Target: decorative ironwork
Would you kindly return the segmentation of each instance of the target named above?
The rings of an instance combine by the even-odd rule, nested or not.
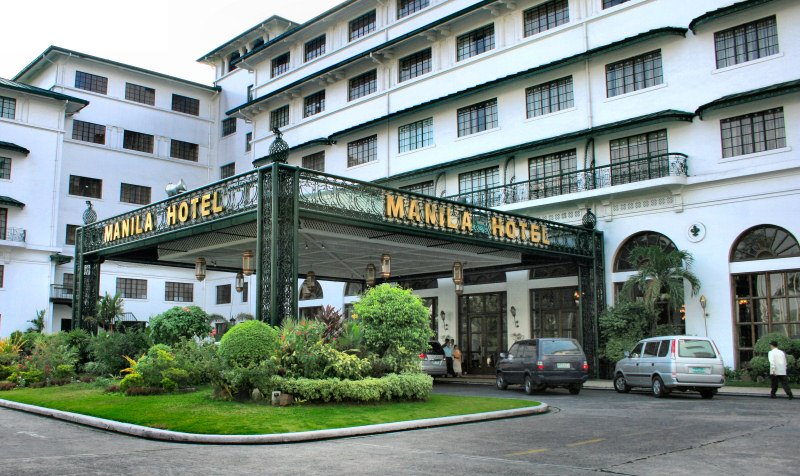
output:
[[[0,240],[3,240],[26,243],[26,230],[24,229],[12,227],[8,227],[1,231],[5,233],[0,233]]]
[[[90,224],[96,222],[97,218],[97,214],[92,205],[91,201],[86,200],[87,209],[83,213],[82,217],[84,224]]]
[[[582,224],[584,228],[590,229],[594,229],[596,225],[597,219],[594,213],[588,208],[582,218]]]
[[[73,326],[74,329],[85,327],[83,320],[85,316],[91,316],[95,314],[97,301],[99,297],[100,273],[100,259],[95,256],[87,256],[80,252],[76,254],[74,271],[75,283],[73,298],[72,314]],[[85,228],[79,228],[76,232],[76,250],[82,250],[85,237],[84,232]]]
[[[68,286],[57,284],[51,284],[50,295],[50,300],[65,300],[72,301],[74,293],[74,289],[72,286]]]
[[[599,341],[597,316],[606,307],[603,256],[603,238],[601,233],[593,233],[592,246],[594,259],[590,261],[581,261],[577,263],[578,267],[579,290],[577,292],[579,311],[581,315],[583,346],[586,352],[592,374],[596,379],[599,369],[599,357],[597,353],[597,346]]]
[[[450,196],[446,199],[484,207],[494,207],[502,205],[599,189],[611,186],[657,179],[672,176],[688,176],[687,155],[679,153],[670,153],[626,161],[585,170],[580,170],[540,177],[530,180],[487,188],[480,190]]]
[[[273,288],[272,250],[273,222],[271,218],[273,214],[272,187],[272,178],[273,168],[258,169],[259,198],[258,203],[258,223],[260,228],[257,240],[257,259],[258,267],[256,271],[257,279],[257,319],[264,321],[271,321],[271,317],[273,306],[272,292]]]
[[[286,141],[282,137],[282,133],[276,126],[272,131],[275,135],[275,139],[269,148],[268,161],[275,163],[286,163],[288,160],[289,150],[290,148]]]

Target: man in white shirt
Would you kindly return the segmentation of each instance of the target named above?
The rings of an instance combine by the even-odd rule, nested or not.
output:
[[[787,370],[787,361],[785,353],[778,348],[778,342],[773,340],[770,343],[771,350],[768,354],[768,358],[770,365],[771,391],[770,397],[775,399],[779,381],[789,399],[793,399],[793,395],[788,383]]]

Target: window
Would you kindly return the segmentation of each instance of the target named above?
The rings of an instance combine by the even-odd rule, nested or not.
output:
[[[5,240],[7,237],[7,222],[8,210],[5,208],[0,208],[0,240]]]
[[[660,341],[660,345],[657,356],[660,357],[666,357],[668,354],[670,350],[671,344],[671,340],[667,339],[668,340],[664,340]]]
[[[432,67],[432,52],[431,47],[400,59],[399,62],[399,82],[401,82],[417,77],[430,72]]]
[[[75,86],[76,88],[98,93],[103,94],[107,94],[108,78],[92,74],[79,71],[76,71],[75,82]]]
[[[67,289],[74,289],[74,274],[72,273],[64,273],[62,276],[62,285]]]
[[[398,19],[412,14],[429,6],[429,0],[398,0]]]
[[[273,78],[282,74],[288,71],[290,66],[290,54],[291,53],[287,52],[271,60],[271,77]]]
[[[573,81],[571,76],[567,77],[545,83],[526,89],[527,118],[530,118],[543,115],[570,108],[574,106],[573,85]]]
[[[254,98],[254,93],[253,91],[254,85],[248,85],[247,88],[247,101],[249,102],[253,100]]]
[[[324,172],[325,156],[324,150],[319,152],[302,157],[302,167],[308,169],[317,171]]]
[[[658,85],[663,83],[663,76],[661,52],[658,50],[610,64],[606,66],[607,96],[612,97]]]
[[[73,121],[73,126],[72,139],[81,141],[90,142],[98,144],[105,144],[105,137],[106,129],[104,125],[96,124],[75,119]]]
[[[231,284],[222,285],[216,286],[216,304],[227,304],[231,303]]]
[[[370,162],[377,160],[377,134],[369,137],[347,143],[347,166],[350,167]]]
[[[155,97],[155,89],[131,83],[126,83],[125,95],[125,99],[131,101],[149,105],[154,105]]]
[[[376,92],[377,88],[377,70],[372,70],[370,71],[355,77],[349,80],[349,87],[348,100],[351,101]]]
[[[325,90],[323,90],[318,92],[304,98],[304,117],[308,117],[319,113],[324,111],[325,107]]]
[[[495,48],[494,24],[490,24],[462,35],[457,38],[457,62],[480,54]]]
[[[251,46],[250,51],[254,51],[265,43],[265,41],[263,37],[260,37],[256,38]]]
[[[15,119],[15,113],[16,99],[12,98],[0,96],[0,117],[2,118]]]
[[[631,136],[610,141],[612,185],[636,182],[669,175],[669,164],[667,134],[666,129],[652,132]]]
[[[376,11],[373,10],[349,22],[349,42],[362,37],[374,31],[376,27]]]
[[[11,179],[11,159],[6,157],[0,157],[0,179]]]
[[[536,199],[567,194],[577,190],[574,173],[577,169],[577,160],[576,149],[534,157],[529,160],[529,175],[530,183],[529,187],[530,199]],[[572,172],[572,175],[563,175]]]
[[[780,227],[769,225],[760,225],[747,230],[738,238],[734,246],[731,261],[735,262],[796,257],[800,256],[800,245],[794,236],[786,230]]]
[[[306,62],[323,55],[325,53],[326,39],[325,34],[313,39],[306,43],[304,47],[304,57]]]
[[[200,101],[197,99],[183,96],[176,94],[172,94],[172,110],[175,111],[193,115],[198,116],[199,114],[199,109]]]
[[[722,153],[724,158],[761,152],[786,147],[786,141],[783,108],[781,107],[721,120]]]
[[[603,0],[603,9],[609,8],[626,2],[630,0]]]
[[[228,72],[230,72],[236,69],[238,68],[235,64],[240,57],[241,57],[241,53],[238,51],[234,51],[229,55],[228,60]]]
[[[398,127],[398,138],[399,152],[401,153],[410,151],[429,146],[433,144],[433,122],[432,118],[427,118],[420,121]]]
[[[773,16],[715,33],[715,48],[717,69],[777,54],[779,50],[776,17]]]
[[[488,188],[492,188],[500,185],[499,167],[495,166],[484,169],[459,174],[459,194],[463,196],[467,203],[482,206],[492,206],[499,205],[502,200],[502,194],[496,189],[489,191]]]
[[[124,133],[123,144],[123,148],[133,150],[149,153],[153,153],[154,141],[154,137],[153,135],[141,133],[133,131],[125,130]]]
[[[197,144],[172,139],[170,143],[170,157],[173,158],[191,161],[198,162],[199,158],[199,145]]]
[[[433,180],[423,182],[400,187],[401,190],[412,192],[424,195],[435,196],[435,185]]]
[[[129,299],[147,299],[147,280],[127,278],[118,278],[116,280],[116,292],[120,293],[121,297]]]
[[[250,152],[252,148],[252,132],[248,132],[245,136],[245,152]]]
[[[270,112],[270,130],[272,130],[286,126],[289,124],[289,105],[284,106]]]
[[[102,198],[102,181],[103,180],[79,176],[69,175],[69,194],[71,195],[82,196],[92,198]]]
[[[76,232],[80,225],[66,224],[65,243],[67,245],[76,245]]]
[[[232,134],[236,132],[236,118],[230,117],[232,118],[227,118],[222,121],[222,136],[224,137]]]
[[[479,103],[466,107],[458,109],[457,113],[458,129],[458,136],[461,137],[494,128],[498,126],[498,121],[497,98]]]
[[[167,282],[165,284],[165,301],[184,302],[193,302],[193,291],[194,285],[191,283]]]
[[[525,11],[523,16],[524,24],[524,36],[527,37],[550,29],[569,22],[569,6],[567,0],[555,0],[537,6]]]
[[[151,187],[124,183],[121,183],[120,194],[120,202],[144,205],[151,203]]]
[[[614,272],[619,272],[636,271],[637,263],[634,263],[631,258],[631,253],[635,248],[649,246],[657,246],[661,248],[666,252],[677,251],[677,248],[670,238],[660,233],[647,231],[638,233],[631,236],[621,245],[614,263]]]
[[[222,166],[220,168],[220,179],[224,179],[232,176],[235,175],[235,161],[234,163],[230,163]]]

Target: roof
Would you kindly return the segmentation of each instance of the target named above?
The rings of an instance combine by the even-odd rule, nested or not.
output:
[[[23,147],[13,143],[2,141],[0,141],[0,149],[5,150],[21,153],[27,155],[31,152],[29,150]]]
[[[479,163],[497,159],[499,157],[521,151],[554,146],[585,138],[622,130],[643,127],[664,122],[677,121],[691,122],[694,116],[691,112],[672,110],[666,110],[657,112],[607,124],[592,127],[548,138],[527,142],[493,151],[435,165],[417,169],[373,181],[381,183],[414,177],[429,174],[462,165]]]
[[[748,9],[763,5],[771,2],[774,0],[744,0],[725,7],[720,8],[706,13],[693,19],[689,25],[689,29],[694,33],[699,26],[716,20],[726,16],[739,13]]]
[[[800,80],[794,80],[786,82],[780,83],[761,88],[725,96],[700,106],[694,113],[702,119],[704,113],[737,105],[783,95],[800,91]]]
[[[291,25],[299,26],[298,24],[292,21],[277,15],[273,15],[268,18],[260,22],[256,25],[223,44],[214,49],[197,59],[199,63],[218,53],[229,45],[245,37],[272,21],[283,21]]]
[[[13,80],[9,80],[4,78],[0,78],[0,88],[5,88],[25,93],[62,101],[68,102],[67,109],[67,113],[73,113],[78,111],[90,103],[88,100],[75,97],[33,86]]]
[[[13,79],[16,81],[30,74],[34,74],[37,68],[51,53],[77,57],[89,60],[103,63],[152,76],[177,82],[190,86],[215,92],[220,91],[220,87],[207,85],[165,74],[150,70],[107,59],[51,45],[40,55],[29,64],[22,69]]]
[[[0,205],[14,206],[20,208],[24,208],[25,204],[17,200],[7,196],[0,196]]]

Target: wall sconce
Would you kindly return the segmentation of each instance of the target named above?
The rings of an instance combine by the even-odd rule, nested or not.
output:
[[[463,265],[460,261],[456,261],[453,265],[453,281],[455,285],[455,292],[459,296],[463,294],[464,286]]]
[[[576,306],[579,305],[581,298],[581,293],[580,291],[576,289],[573,293],[573,298]]]
[[[701,295],[699,299],[700,305],[703,311],[704,315],[704,317],[708,317],[708,313],[706,313],[707,304],[707,300],[705,296]]]
[[[242,272],[244,276],[251,276],[254,272],[253,259],[254,255],[252,250],[245,250],[242,255]]]
[[[444,310],[443,309],[440,313],[440,319],[442,322],[444,326],[444,330],[447,331],[448,329],[448,325],[446,319],[446,314]]]
[[[238,293],[242,293],[242,292],[244,288],[244,276],[242,272],[240,272],[236,274],[235,281],[235,289]]]
[[[749,304],[749,300],[747,299],[739,299],[738,302],[739,305],[745,305]]]
[[[202,257],[197,257],[195,264],[195,276],[198,281],[203,281],[206,276],[206,260]]]
[[[389,254],[382,254],[381,259],[381,276],[384,280],[388,280],[390,276],[391,266],[391,258]]]
[[[371,287],[375,285],[376,275],[376,270],[375,266],[371,263],[367,265],[366,270],[366,286]]]
[[[685,304],[682,304],[679,310],[679,312],[681,316],[681,320],[685,320],[686,309]]]
[[[519,327],[519,323],[517,319],[516,318],[517,311],[515,307],[513,306],[511,306],[509,310],[509,311],[512,316],[513,321],[514,319],[514,324],[517,329]]]

